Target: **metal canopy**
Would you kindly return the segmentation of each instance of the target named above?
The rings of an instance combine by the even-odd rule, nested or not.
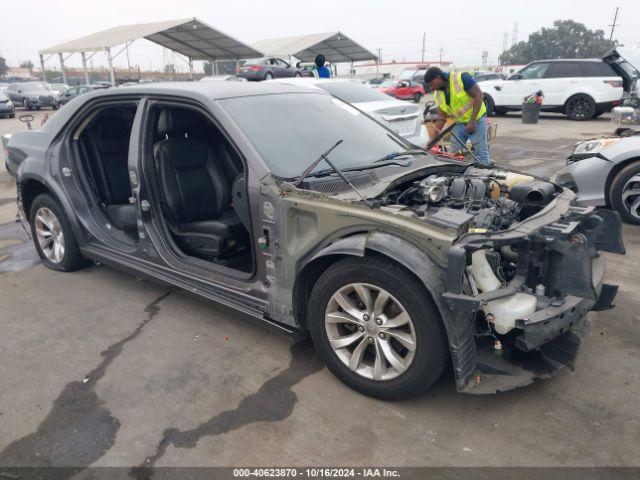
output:
[[[373,60],[377,59],[376,55],[363,47],[339,31],[334,32],[270,39],[263,40],[252,44],[254,48],[263,52],[269,56],[277,56],[281,57],[292,56],[304,62],[312,62],[317,54],[323,54],[327,61],[334,63]]]
[[[115,46],[130,43],[140,38],[144,38],[183,55],[194,60],[230,60],[263,56],[262,52],[218,30],[195,18],[150,23],[121,26],[102,31],[41,50],[40,55],[67,53],[106,51]]]

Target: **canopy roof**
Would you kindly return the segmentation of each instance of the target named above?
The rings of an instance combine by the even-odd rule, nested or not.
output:
[[[323,54],[327,61],[334,63],[355,61],[376,60],[377,56],[342,33],[338,31],[336,32],[320,33],[307,35],[270,39],[262,40],[251,45],[269,56],[293,56],[304,62],[312,62],[317,54]]]
[[[41,50],[39,54],[69,53],[102,51],[112,47],[134,41],[140,38],[144,38],[176,52],[196,60],[205,60],[212,59],[229,60],[241,58],[250,58],[262,56],[262,52],[218,30],[195,18],[131,25],[119,26],[89,35]]]

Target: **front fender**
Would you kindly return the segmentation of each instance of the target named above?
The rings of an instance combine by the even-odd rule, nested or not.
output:
[[[475,359],[475,343],[472,335],[468,335],[473,315],[471,311],[465,311],[455,312],[443,299],[445,284],[446,270],[439,266],[423,251],[408,241],[391,234],[374,231],[373,232],[358,234],[335,241],[318,252],[307,261],[305,267],[322,258],[334,255],[348,255],[364,257],[367,250],[376,252],[396,261],[414,274],[422,283],[430,295],[440,313],[448,339],[453,365],[455,370],[458,387],[462,388],[464,379],[469,377],[468,371],[473,367]]]

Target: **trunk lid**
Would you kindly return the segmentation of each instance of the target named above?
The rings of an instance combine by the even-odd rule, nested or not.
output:
[[[609,64],[623,80],[624,91],[627,93],[636,92],[637,86],[636,87],[637,73],[640,69],[640,49],[619,46],[614,48],[603,57],[603,61]]]

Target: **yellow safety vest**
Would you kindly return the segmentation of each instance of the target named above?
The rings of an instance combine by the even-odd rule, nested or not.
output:
[[[468,123],[471,119],[473,104],[473,99],[464,89],[462,78],[462,73],[450,71],[449,76],[449,96],[450,104],[446,103],[445,95],[443,90],[438,90],[434,92],[434,97],[436,104],[444,113],[453,118],[456,123]],[[476,118],[476,120],[486,113],[486,108],[483,102]]]

